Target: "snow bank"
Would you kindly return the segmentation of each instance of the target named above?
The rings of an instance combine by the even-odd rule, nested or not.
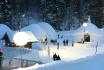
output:
[[[103,61],[104,57],[104,54],[101,55],[97,55],[92,57],[87,57],[86,59],[82,59],[70,62],[61,61],[51,62],[53,63],[44,64],[39,66],[35,65],[31,67],[27,68],[13,69],[16,70],[53,70],[54,67],[54,70],[103,70],[104,68],[103,64],[104,66],[104,59]]]

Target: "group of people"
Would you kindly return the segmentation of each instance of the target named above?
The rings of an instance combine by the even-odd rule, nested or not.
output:
[[[61,60],[60,56],[55,53],[54,55],[53,53],[53,59],[54,61],[59,60]]]
[[[64,46],[68,46],[68,40],[63,40],[63,44]]]
[[[70,41],[67,40],[63,40],[63,46],[68,46],[68,42]],[[58,41],[57,44],[57,49],[59,49],[60,45]]]
[[[63,37],[63,35],[59,35],[60,34],[57,35],[59,40],[59,38],[62,39]]]

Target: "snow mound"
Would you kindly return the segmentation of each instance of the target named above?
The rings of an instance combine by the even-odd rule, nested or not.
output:
[[[87,57],[86,59],[82,59],[74,61],[68,62],[62,61],[58,61],[50,63],[44,64],[39,66],[35,66],[35,65],[31,67],[26,68],[16,69],[17,70],[22,70],[20,69],[25,70],[53,70],[53,66],[54,68],[54,70],[103,70],[104,69],[103,64],[104,66],[104,60],[103,62],[104,56],[104,54],[99,54],[101,55],[97,55],[92,57]]]
[[[28,26],[21,29],[21,31],[30,31],[35,35],[38,40],[41,40],[45,38],[46,36],[46,32],[44,31],[43,30],[38,24],[32,24]]]
[[[91,41],[99,41],[104,40],[103,38],[104,36],[104,32],[100,30],[100,29],[96,27],[97,26],[91,23],[87,23],[87,26],[86,27],[82,26],[78,29],[75,31],[74,32],[73,37],[74,35],[73,39],[74,37],[74,41],[81,41],[84,37],[84,33],[88,33],[90,35]]]
[[[104,34],[97,26],[91,23],[87,23],[87,26],[86,27],[82,26],[74,32],[84,32],[84,28],[85,30],[86,31],[91,33],[95,33],[93,32],[100,34]]]
[[[48,38],[52,40],[56,40],[56,36],[57,38],[55,30],[53,28],[50,24],[43,22],[42,22],[38,24],[47,34]]]

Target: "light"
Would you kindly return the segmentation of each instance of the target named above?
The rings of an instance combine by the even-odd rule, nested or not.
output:
[[[87,23],[83,23],[83,26],[86,27],[87,27]]]
[[[23,14],[22,17],[25,17],[25,14]]]
[[[18,32],[14,35],[13,39],[14,43],[19,46],[23,46],[27,44],[28,40],[28,35],[24,32]]]

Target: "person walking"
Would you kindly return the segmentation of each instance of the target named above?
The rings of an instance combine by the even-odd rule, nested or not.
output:
[[[68,46],[68,40],[66,40],[66,46]]]
[[[59,49],[59,42],[57,42],[57,49]]]
[[[63,44],[65,47],[65,40],[63,40]]]

